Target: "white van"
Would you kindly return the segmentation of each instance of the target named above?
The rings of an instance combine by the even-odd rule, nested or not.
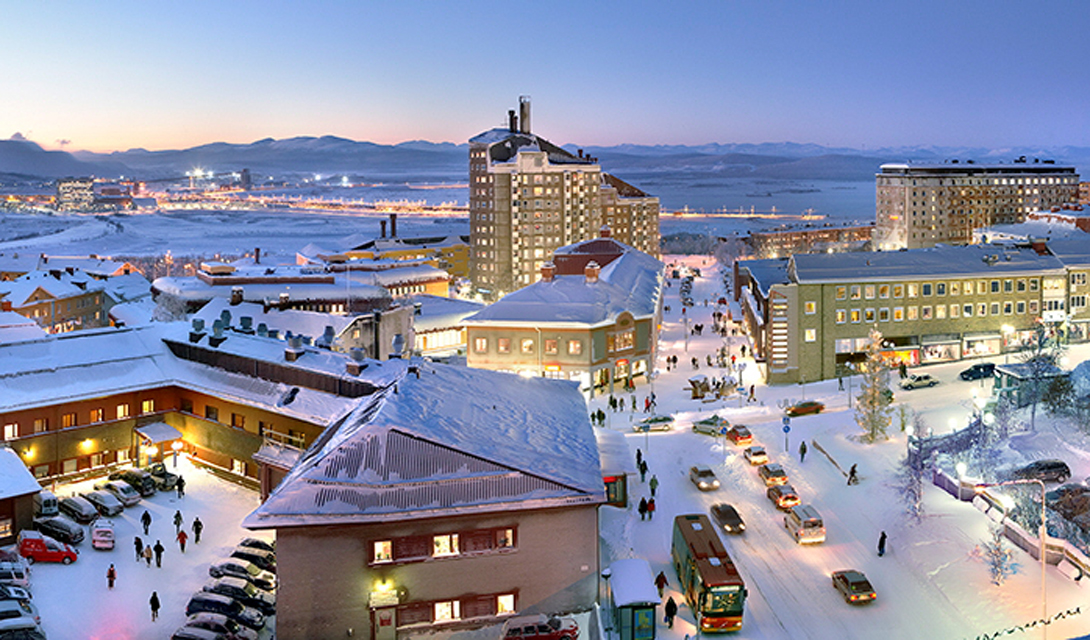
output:
[[[798,505],[791,508],[784,517],[784,526],[794,537],[796,542],[801,544],[825,542],[826,532],[822,518],[814,507],[810,505]]]
[[[59,507],[58,500],[52,492],[43,489],[34,495],[34,504],[36,517],[43,517],[59,515]]]

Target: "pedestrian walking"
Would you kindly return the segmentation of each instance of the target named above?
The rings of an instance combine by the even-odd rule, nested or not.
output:
[[[838,390],[840,391],[844,391],[843,379],[842,376],[838,375],[837,380],[838,378]]]
[[[642,450],[638,448],[637,447],[636,456],[637,467],[641,466],[643,461]]]
[[[657,587],[660,598],[663,594],[665,586],[668,586],[668,582],[667,578],[664,573],[660,571],[660,572],[656,577],[654,581],[655,586]]]
[[[161,541],[157,540],[153,548],[157,568],[161,568],[161,563],[162,555],[165,550],[161,543]]]
[[[657,475],[653,474],[651,479],[649,483],[651,493],[651,497],[654,498],[656,493],[657,488],[660,482],[657,479]]]
[[[136,556],[136,560],[139,561],[142,559],[143,547],[144,547],[142,539],[138,535],[134,539],[134,545]]]
[[[177,497],[180,498],[184,497],[185,493],[185,481],[183,476],[179,475],[176,485]]]
[[[858,484],[857,469],[857,464],[853,464],[850,468],[847,481],[848,485]]]
[[[149,528],[152,521],[152,517],[150,513],[145,509],[141,517],[141,523],[142,523],[145,535],[149,535]]]
[[[185,554],[185,549],[186,543],[188,539],[188,535],[185,530],[180,530],[177,534],[176,539],[179,544],[181,553]]]
[[[203,530],[203,523],[199,519],[199,517],[195,517],[192,524],[192,528],[194,535],[194,540],[195,544],[200,544],[201,534]]]
[[[908,375],[907,370],[907,366],[903,360],[898,365],[899,377],[904,380]]]
[[[678,606],[671,595],[668,599],[664,609],[665,613],[665,621],[670,629],[671,629],[678,610]]]
[[[639,470],[640,472],[641,482],[645,482],[646,474],[648,470],[648,465],[645,459],[640,464]]]
[[[160,601],[157,592],[153,591],[153,592],[149,600],[149,603],[151,611],[152,621],[156,621],[159,613],[160,607]]]
[[[652,496],[647,502],[647,506],[648,520],[652,520],[656,507],[654,498]]]
[[[153,553],[151,544],[144,547],[143,553],[143,557],[145,561],[148,568],[150,568]]]
[[[807,446],[804,440],[800,444],[799,449],[800,463],[804,462],[804,459],[807,452]]]
[[[637,404],[635,395],[631,395],[631,412],[635,412],[637,408]]]
[[[641,517],[641,521],[645,519],[647,514],[648,504],[646,499],[641,497],[638,507],[638,511]]]
[[[179,510],[177,510],[173,518],[173,522],[176,528],[176,534],[181,530],[183,522],[183,517]]]
[[[108,583],[108,588],[112,590],[114,586],[116,578],[116,570],[114,564],[110,564],[106,575]],[[661,596],[661,589],[660,594]]]
[[[746,345],[742,344],[740,349],[741,353],[741,356],[744,358],[746,354]]]
[[[755,385],[751,385],[749,391],[749,396],[747,402],[756,402],[755,391]]]
[[[880,536],[878,542],[878,556],[881,557],[884,555],[887,538],[887,535],[885,531],[881,531]]]

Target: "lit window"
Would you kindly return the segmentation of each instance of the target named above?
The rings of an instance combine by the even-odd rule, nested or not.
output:
[[[433,557],[453,556],[459,554],[459,541],[458,534],[448,534],[444,535],[438,535],[433,537]]]
[[[33,433],[42,433],[48,430],[48,426],[49,422],[47,418],[38,418],[34,420],[33,427]]]
[[[436,602],[434,605],[434,622],[443,622],[460,620],[460,601],[447,601],[445,602]]]
[[[869,300],[875,298],[875,285],[865,285],[865,298]]]
[[[100,422],[104,421],[104,408],[95,408],[90,410],[90,421],[93,423]]]
[[[147,414],[155,412],[155,404],[154,399],[148,399],[142,401],[141,406],[141,414]]]
[[[916,298],[918,294],[918,285],[914,283],[907,285],[907,297],[912,298]]]
[[[515,605],[515,598],[514,594],[505,594],[497,596],[496,614],[501,615],[512,614],[516,612]]]
[[[880,308],[878,314],[878,318],[880,322],[888,322],[890,319],[890,312],[889,308]]]
[[[857,285],[853,285],[851,288],[851,300],[859,300],[861,297],[861,287]]]
[[[500,353],[510,353],[510,338],[497,338],[497,351]]]
[[[374,558],[373,562],[377,563],[388,562],[392,562],[392,541],[388,540],[374,542],[373,547]]]
[[[914,321],[918,319],[918,307],[914,306],[908,306],[907,309],[907,321]]]
[[[496,548],[514,548],[514,528],[504,528],[506,529],[501,529],[496,532]]]
[[[544,350],[545,354],[550,355],[554,355],[558,354],[558,340],[554,339],[545,339],[544,342]]]
[[[480,337],[474,340],[474,349],[476,353],[486,353],[488,349],[488,342],[487,338]]]
[[[18,423],[9,423],[4,425],[4,440],[12,440],[18,438]]]
[[[129,406],[126,402],[122,404],[118,404],[116,408],[116,415],[117,419],[121,419],[128,418],[130,414]]]
[[[847,295],[847,291],[846,287],[842,286],[838,286],[836,289],[836,300],[842,300],[846,299]]]
[[[866,308],[864,314],[865,322],[870,323],[874,323],[876,315],[875,314],[875,310],[872,308]]]
[[[837,309],[835,313],[836,323],[841,324],[845,323],[847,318],[847,314],[845,310],[841,309]]]
[[[884,299],[888,299],[890,296],[890,289],[889,285],[880,285],[878,290],[879,294],[879,298]]]
[[[804,306],[805,310],[805,314],[811,315],[816,313],[816,302],[812,301],[807,301]]]
[[[77,418],[76,413],[72,412],[73,413],[66,413],[62,415],[62,427],[65,428],[76,426],[76,422]]]
[[[896,298],[904,298],[904,285],[893,285],[893,296]]]
[[[525,338],[521,340],[521,353],[526,354],[534,354],[534,340],[531,338]]]
[[[816,342],[816,329],[809,328],[811,329],[805,329],[804,336],[804,340],[807,342]]]
[[[569,355],[581,355],[582,351],[582,342],[578,340],[568,340],[568,351]]]
[[[899,322],[904,320],[904,307],[895,307],[893,310],[893,318],[895,322]]]
[[[857,309],[852,309],[850,313],[851,323],[857,323],[861,322],[861,310]]]

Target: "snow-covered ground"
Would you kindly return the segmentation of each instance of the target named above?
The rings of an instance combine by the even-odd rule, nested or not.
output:
[[[68,567],[57,563],[36,563],[31,570],[31,586],[33,601],[39,610],[44,631],[50,640],[97,640],[166,638],[184,623],[186,605],[190,596],[209,580],[208,567],[213,561],[227,556],[242,537],[252,536],[271,539],[270,535],[250,532],[239,527],[240,519],[259,505],[259,494],[190,464],[186,458],[180,457],[176,471],[186,478],[185,496],[179,499],[174,491],[157,493],[113,518],[117,540],[115,550],[99,551],[92,548],[89,536],[78,545],[79,559]],[[150,567],[135,558],[134,537],[138,535],[153,546],[158,539],[165,548],[161,568],[157,568],[153,559]],[[179,551],[172,519],[176,510],[181,510],[189,537],[184,555]],[[61,497],[91,490],[92,481],[82,483],[56,486],[55,492]],[[151,622],[149,599],[154,590],[162,601],[158,622]],[[200,545],[194,544],[191,525],[196,516],[205,524]],[[146,508],[153,517],[149,536],[145,537],[139,519]],[[111,562],[116,566],[117,580],[113,591],[107,588],[106,573]]]
[[[906,448],[906,439],[894,424],[889,441],[873,445],[861,444],[846,390],[839,392],[836,381],[766,388],[753,373],[751,360],[743,375],[745,384],[756,383],[757,404],[741,402],[737,396],[710,404],[690,399],[685,380],[697,373],[720,377],[726,370],[706,367],[705,358],[725,342],[708,331],[685,342],[676,285],[667,290],[668,313],[663,328],[658,376],[653,385],[659,412],[677,416],[673,432],[636,435],[629,426],[643,413],[610,413],[605,397],[591,400],[591,410],[601,407],[609,417],[609,427],[627,432],[632,454],[639,447],[660,483],[653,522],[641,521],[635,509],[601,509],[602,534],[610,557],[603,557],[603,567],[615,558],[642,557],[650,561],[654,575],[663,570],[671,581],[668,591],[681,606],[680,622],[668,630],[659,618],[659,634],[666,639],[695,635],[694,619],[679,591],[669,557],[673,517],[685,513],[706,513],[717,501],[735,504],[748,526],[745,534],[724,539],[750,591],[741,638],[970,638],[1030,622],[1041,617],[1040,566],[1031,556],[1013,547],[1018,570],[1003,586],[995,586],[976,550],[988,534],[990,521],[969,503],[961,503],[931,484],[925,486],[923,521],[912,525],[903,514],[904,502],[895,486],[896,467]],[[764,484],[741,455],[742,448],[690,431],[690,423],[714,413],[748,426],[773,459],[783,465],[804,502],[814,505],[824,517],[828,537],[826,543],[799,547],[785,530],[782,516],[766,498]],[[959,381],[956,374],[967,366],[964,362],[920,368],[943,381],[932,390],[898,391],[896,399],[921,413],[937,434],[965,425],[975,383]],[[1017,437],[1018,452],[1027,460],[1051,456],[1067,460],[1077,479],[1090,475],[1090,447],[1085,436],[1061,429],[1040,411],[1036,435]],[[1055,639],[1086,633],[1090,626],[1086,588],[1049,567],[1046,583],[1049,614],[1083,605],[1083,613],[1053,624],[1049,633]],[[698,305],[688,310],[691,321],[710,327],[713,308],[702,303],[724,295],[717,266],[701,257],[666,257],[701,267],[703,276],[695,281],[692,294]],[[857,607],[847,605],[830,583],[830,572],[847,567],[864,571],[879,593],[876,603]],[[822,414],[793,418],[786,448],[780,404],[805,398],[823,401],[827,408]],[[711,466],[723,484],[719,490],[702,494],[688,481],[688,468],[700,462]],[[862,483],[848,487],[845,475],[812,445],[818,442],[844,470],[857,463]],[[630,495],[633,505],[650,492],[637,476]],[[886,555],[878,558],[875,545],[882,530],[889,535]],[[1072,363],[1090,356],[1088,347],[1073,347],[1068,354]],[[679,370],[665,372],[664,357],[679,355]],[[804,463],[799,461],[798,444],[803,437],[811,444]],[[651,387],[640,383],[635,391],[640,409]],[[700,371],[693,371],[688,361],[693,354],[700,359]],[[731,339],[733,353],[738,356],[743,337]]]

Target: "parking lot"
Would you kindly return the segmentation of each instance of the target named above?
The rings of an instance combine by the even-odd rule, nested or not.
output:
[[[71,565],[37,562],[31,569],[31,590],[42,619],[42,626],[50,640],[119,639],[166,638],[185,621],[185,606],[190,596],[209,580],[208,567],[212,561],[229,555],[238,541],[247,536],[273,538],[269,533],[247,531],[238,526],[242,518],[259,505],[258,493],[189,463],[183,456],[174,468],[168,458],[168,468],[186,478],[185,497],[178,498],[175,491],[159,492],[113,518],[117,540],[115,550],[103,551],[92,549],[89,532],[77,547],[80,557]],[[161,568],[135,560],[134,537],[139,536],[153,546],[158,539],[165,549]],[[185,554],[180,552],[172,519],[176,511],[181,511],[189,538]],[[102,479],[67,485],[57,485],[54,490],[59,498],[88,491]],[[158,622],[152,622],[149,600],[154,590],[162,603]],[[198,516],[204,525],[201,544],[194,544],[192,521]],[[148,536],[144,536],[140,519],[145,509],[153,516]],[[118,578],[112,591],[107,586],[107,570],[114,563]],[[272,619],[261,637],[271,637]]]

